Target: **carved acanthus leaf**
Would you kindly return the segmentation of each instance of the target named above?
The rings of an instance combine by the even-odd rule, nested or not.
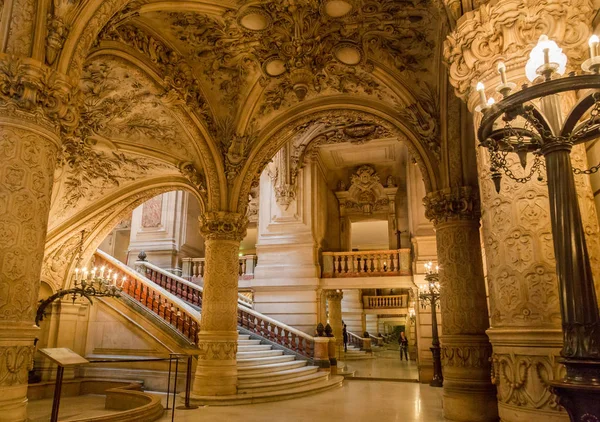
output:
[[[440,112],[437,98],[437,94],[431,86],[426,85],[417,98],[417,101],[407,106],[400,111],[400,116],[410,124],[424,147],[428,150],[439,160],[441,159],[440,119]]]
[[[200,226],[200,230],[204,238],[209,240],[213,239],[226,240],[235,240],[240,241],[245,237],[247,228],[248,220],[246,214],[219,211],[217,212],[209,212],[201,214],[199,218]]]
[[[436,224],[452,220],[459,220],[463,219],[470,220],[478,220],[480,217],[480,205],[478,191],[468,186],[432,192],[424,198],[425,212],[426,217]]]

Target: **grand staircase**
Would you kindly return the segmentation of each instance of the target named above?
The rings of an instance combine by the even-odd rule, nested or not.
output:
[[[308,335],[259,313],[251,309],[251,304],[245,296],[238,299],[238,320],[239,330],[237,358],[238,374],[238,388],[236,396],[192,396],[192,401],[197,404],[224,405],[253,403],[286,399],[305,396],[341,386],[344,377],[333,375],[310,364],[315,340]],[[202,288],[146,262],[138,262],[138,267],[134,270],[101,251],[96,251],[95,266],[104,266],[128,278],[123,288],[121,301],[137,308],[142,307],[144,313],[151,315],[155,323],[168,328],[174,336],[187,342],[187,349],[194,348],[197,343],[202,301]]]

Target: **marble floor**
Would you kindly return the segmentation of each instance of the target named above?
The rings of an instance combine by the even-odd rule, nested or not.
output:
[[[62,397],[59,410],[59,420],[62,422],[92,417],[106,416],[111,414],[118,413],[118,411],[104,409],[105,403],[105,395],[86,395],[75,397]],[[53,400],[51,398],[40,400],[32,400],[28,402],[28,408],[29,422],[46,422],[50,420]]]
[[[187,411],[175,410],[175,421],[184,422],[200,421],[247,422],[281,421],[292,422],[359,422],[366,421],[389,422],[443,422],[442,411],[442,390],[416,383],[406,383],[382,381],[346,381],[341,388],[301,398],[277,402],[225,407],[209,406]],[[159,422],[171,421],[171,414],[167,413]]]
[[[345,365],[348,371],[355,371],[354,377],[365,378],[403,380],[418,380],[418,369],[415,361],[400,360],[399,354],[399,350],[383,350],[374,353],[375,359],[353,360],[349,360],[345,362],[340,362],[340,365]]]

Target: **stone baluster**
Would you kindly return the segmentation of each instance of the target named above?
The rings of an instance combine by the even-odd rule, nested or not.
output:
[[[198,345],[200,352],[193,387],[193,396],[212,396],[237,394],[237,365],[236,361],[237,345],[237,323],[238,319],[237,304],[238,275],[239,263],[238,255],[240,242],[246,234],[247,219],[240,214],[225,212],[211,212],[200,216],[201,233],[205,239],[206,265],[202,303],[202,314]]]
[[[397,253],[394,253],[393,256],[393,270],[397,272],[400,271],[400,264],[399,257]]]
[[[470,187],[464,187],[457,189],[429,193],[425,200],[426,215],[435,224],[438,261],[440,266],[440,300],[443,325],[443,335],[441,339],[444,382],[444,416],[448,419],[458,421],[497,421],[496,391],[490,380],[490,366],[491,346],[485,332],[489,326],[479,229],[479,200],[475,190]]]

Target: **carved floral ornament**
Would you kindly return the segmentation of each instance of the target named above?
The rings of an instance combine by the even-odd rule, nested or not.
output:
[[[371,214],[376,211],[387,210],[390,202],[385,189],[381,183],[374,167],[369,165],[361,165],[351,177],[351,184],[347,192],[336,192],[342,210],[354,210],[359,211],[365,214]],[[394,195],[397,188],[392,188]]]
[[[220,211],[216,212],[210,212],[201,214],[199,218],[201,233],[206,240],[230,240],[241,241],[245,236],[248,223],[248,219],[246,215],[238,213]]]
[[[453,32],[448,36],[444,45],[444,58],[449,66],[450,82],[454,86],[457,95],[464,100],[475,91],[475,81],[484,81],[497,75],[496,67],[499,61],[505,61],[509,71],[514,68],[521,68],[527,59],[527,53],[533,46],[541,34],[547,34],[549,38],[557,40],[563,50],[568,53],[570,66],[578,66],[587,56],[587,43],[591,30],[591,22],[596,12],[590,0],[540,1],[503,0],[495,3],[482,5],[476,10],[462,16]]]
[[[480,216],[480,204],[477,190],[467,186],[456,189],[450,189],[428,193],[428,195],[424,198],[425,212],[426,217],[436,224],[454,220],[478,220]]]

